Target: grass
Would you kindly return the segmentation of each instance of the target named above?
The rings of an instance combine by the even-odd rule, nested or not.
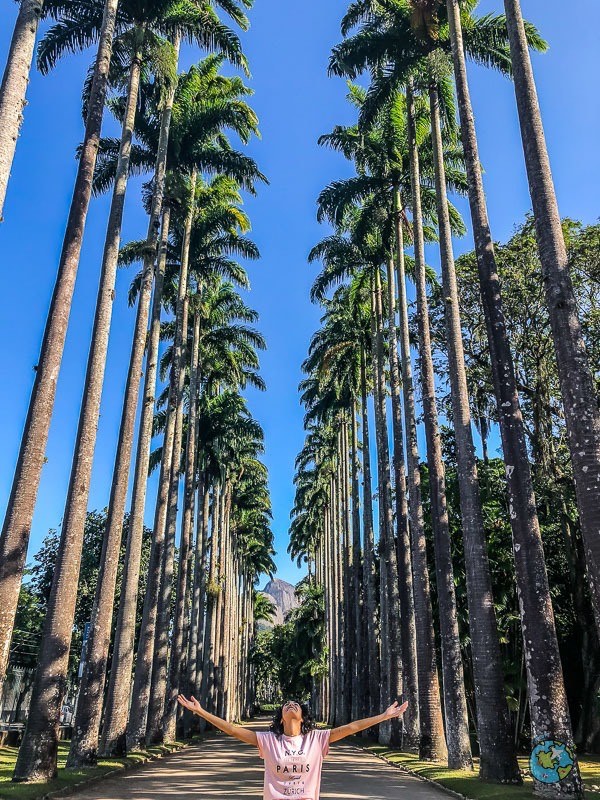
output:
[[[8,800],[37,800],[50,792],[73,787],[92,778],[101,777],[119,768],[123,769],[142,763],[149,758],[156,757],[170,753],[180,748],[182,744],[167,744],[149,748],[143,752],[132,754],[123,758],[100,759],[95,768],[81,769],[65,769],[69,745],[66,743],[59,745],[58,765],[59,769],[57,778],[49,782],[31,784],[17,783],[12,783],[12,776],[19,748],[9,747],[0,747],[0,798]]]
[[[479,780],[476,772],[450,770],[439,764],[420,761],[415,754],[396,751],[375,743],[368,743],[361,739],[355,738],[356,744],[408,770],[431,780],[472,800],[531,800],[533,793],[533,782],[528,773],[528,758],[520,758],[519,763],[524,775],[524,784],[520,786],[512,786],[487,783]],[[580,756],[579,760],[586,796],[593,797],[600,797],[600,757]]]

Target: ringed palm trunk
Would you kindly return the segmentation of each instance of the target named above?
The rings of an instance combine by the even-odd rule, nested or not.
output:
[[[26,94],[38,27],[43,8],[43,0],[21,0],[0,89],[0,221],[3,221],[4,203],[18,137],[23,119],[23,112],[26,105]]]
[[[513,362],[507,334],[495,257],[480,166],[477,141],[466,70],[459,5],[457,0],[447,1],[461,129],[469,187],[469,198],[478,264],[480,285],[489,343],[506,472],[521,622],[529,689],[532,736],[556,739],[572,746],[573,738],[569,711],[567,703],[552,606],[527,452]],[[556,787],[535,781],[536,792],[542,796],[582,796],[581,777],[576,764],[571,773]]]
[[[130,708],[126,729],[126,748],[128,752],[144,749],[146,742],[146,733],[152,676],[155,633],[160,595],[165,543],[165,534],[169,479],[173,457],[173,443],[175,432],[175,410],[171,401],[169,401],[163,442],[158,494],[155,509],[152,544],[148,570],[148,575],[142,615],[141,627],[136,656],[136,662]],[[171,372],[170,385],[173,386],[175,379],[173,366]],[[170,390],[170,395],[174,396],[174,392]]]
[[[200,703],[208,709],[210,686],[214,686],[214,657],[216,618],[216,593],[218,582],[218,543],[219,537],[217,520],[218,516],[218,508],[220,504],[220,484],[213,484],[211,522],[210,551],[206,615],[202,653],[202,673]],[[202,717],[199,726],[201,731],[205,730],[207,723]]]
[[[215,642],[214,680],[211,689],[213,707],[217,715],[222,716],[223,712],[223,662],[224,614],[226,578],[226,558],[228,547],[228,533],[226,525],[226,508],[229,489],[228,479],[227,477],[222,490],[219,511],[220,546],[218,562],[219,566],[219,580],[220,590],[217,600]]]
[[[183,432],[183,412],[185,371],[184,367],[185,351],[185,344],[182,339],[181,349],[175,348],[175,356],[176,360],[173,385],[175,386],[175,407],[173,411],[175,419],[170,472],[166,478],[167,485],[165,492],[167,499],[167,507],[165,523],[165,542],[161,572],[161,579],[154,637],[153,659],[146,736],[146,744],[158,743],[162,741],[162,723],[166,693],[169,634],[171,618],[171,603],[173,584],[178,495],[179,490]],[[183,297],[181,328],[187,332],[188,326],[188,296]]]
[[[150,696],[147,723],[146,740],[149,744],[162,741],[162,723],[167,685],[167,670],[168,642],[171,601],[181,459],[183,428],[186,345],[188,332],[188,283],[190,240],[194,215],[196,176],[194,171],[190,185],[190,202],[185,221],[181,255],[176,316],[176,328],[173,348],[174,376],[168,404],[175,416],[171,470],[164,476],[169,488],[164,488],[167,499],[166,527],[160,591],[157,611]]]
[[[380,664],[377,637],[377,593],[374,554],[373,500],[368,409],[366,354],[364,344],[361,348],[361,388],[363,479],[364,525],[364,574],[366,601],[366,611],[365,616],[368,659],[368,706],[370,715],[376,715],[379,706]]]
[[[335,539],[336,589],[336,650],[337,712],[338,725],[346,722],[344,700],[345,661],[344,642],[344,628],[345,624],[344,611],[343,582],[343,568],[344,526],[343,503],[343,477],[340,453],[341,429],[338,440],[337,469],[335,481],[336,493],[336,522],[337,534]]]
[[[139,393],[139,376],[142,370],[144,351],[148,345],[144,386],[144,391],[135,464],[132,504],[126,551],[125,569],[118,613],[111,672],[100,750],[106,755],[121,754],[127,747],[126,736],[134,642],[138,584],[144,523],[145,500],[156,383],[160,329],[160,316],[170,222],[170,207],[163,205],[165,187],[169,133],[176,86],[174,81],[170,88],[161,117],[152,200],[143,269],[144,278],[138,300],[138,310],[131,350],[128,385],[123,407],[116,460],[113,474],[108,529],[121,527],[124,515]],[[153,275],[154,279],[154,294],[149,336],[147,330]],[[153,618],[153,611],[144,605],[145,628]],[[156,274],[154,268],[159,229],[161,233]],[[177,60],[181,40],[176,35],[174,45]],[[150,565],[157,556],[153,540]],[[143,674],[145,666],[141,658],[138,663]],[[152,588],[152,573],[149,574],[149,587]],[[150,603],[151,590],[144,599]],[[162,212],[162,229],[158,224]]]
[[[413,588],[417,650],[420,737],[419,742],[419,757],[423,760],[443,761],[448,757],[441,708],[439,683],[435,645],[422,502],[414,393],[410,347],[402,223],[402,205],[399,191],[396,187],[394,196],[395,210],[397,257],[396,261],[400,340],[407,457],[407,473],[413,576]]]
[[[195,651],[196,667],[196,679],[195,683],[196,691],[200,694],[203,673],[204,637],[204,632],[208,617],[207,574],[209,547],[208,535],[209,531],[210,509],[210,487],[207,474],[204,479],[204,504],[201,535],[201,544],[199,586],[199,594],[197,614],[198,618],[198,643]]]
[[[569,272],[569,264],[543,128],[537,93],[519,0],[505,0],[504,4],[512,59],[514,83],[530,192],[533,206],[540,258],[561,389],[570,454],[573,468],[580,523],[586,551],[587,568],[596,625],[600,631],[600,411]]]
[[[418,748],[419,734],[419,717],[416,630],[413,589],[412,565],[408,519],[408,506],[406,498],[406,478],[404,457],[400,375],[398,356],[396,319],[396,296],[393,258],[389,258],[387,274],[389,311],[388,321],[390,380],[394,449],[393,458],[395,485],[398,578],[399,583],[400,623],[401,646],[403,670],[403,698],[410,704],[403,718],[405,730],[405,744],[408,749]]]
[[[158,339],[160,331],[160,311],[171,210],[163,207],[169,134],[176,84],[172,82],[161,117],[152,199],[138,307],[131,352],[127,387],[123,407],[112,483],[107,526],[109,533],[122,528],[125,508],[137,409],[144,352],[148,343],[147,366],[144,385],[144,396],[138,441],[130,523],[126,550],[129,557],[126,561],[113,653],[113,667],[111,675],[101,746],[101,752],[110,754],[123,749],[127,715],[129,705],[133,643],[137,602],[137,589],[143,532],[143,521],[148,464],[158,353]],[[161,235],[149,340],[147,331],[159,231]],[[153,558],[157,556],[153,542],[150,563],[149,588],[144,601],[150,602],[152,581]],[[145,626],[153,612],[144,605]],[[175,54],[179,52],[179,37],[174,40]],[[140,658],[137,663],[143,673],[145,663]],[[145,696],[138,684],[140,703]],[[106,603],[112,605],[113,599],[106,594]],[[160,225],[161,212],[163,216],[162,232]]]
[[[223,532],[221,522],[224,488],[220,481],[217,485],[213,500],[213,515],[211,545],[214,549],[214,567],[211,571],[213,576],[212,591],[212,602],[210,618],[210,625],[208,631],[208,645],[205,649],[205,668],[203,672],[203,695],[205,699],[206,707],[214,713],[216,709],[216,690],[218,649],[219,615],[220,608],[219,599],[221,592],[221,561]],[[211,561],[213,555],[211,551]]]
[[[196,457],[197,380],[200,332],[200,316],[197,311],[194,315],[193,337],[190,370],[188,433],[186,446],[184,505],[179,552],[179,566],[174,625],[172,640],[168,683],[163,724],[163,736],[168,741],[174,741],[176,737],[177,697],[184,676],[183,668],[185,663],[184,652],[184,630],[187,606],[187,567],[190,549]]]
[[[337,490],[335,477],[331,477],[331,498],[329,510],[330,522],[330,558],[331,580],[331,605],[330,609],[332,625],[332,651],[331,655],[332,669],[330,687],[330,694],[332,725],[338,725],[340,721],[339,708],[339,650],[338,646],[339,638],[338,584],[338,571],[339,563],[337,558],[339,533],[338,526],[337,503]]]
[[[341,719],[346,723],[350,718],[349,692],[348,690],[350,662],[348,655],[348,613],[347,576],[348,531],[347,481],[346,483],[347,471],[345,428],[345,414],[341,410],[339,420],[338,445],[338,488],[340,523],[339,557],[340,625],[340,636],[339,640],[340,654],[340,678],[341,682],[340,691]]]
[[[144,514],[157,376],[160,338],[160,324],[163,286],[166,264],[166,253],[170,224],[170,206],[166,204],[163,211],[159,255],[154,284],[154,293],[145,370],[143,396],[138,438],[132,495],[132,503],[126,547],[123,578],[116,623],[109,682],[99,752],[105,756],[123,755],[126,750],[125,736],[129,706],[133,665],[138,589],[144,527]],[[134,350],[144,345],[140,334],[140,343],[135,336]],[[122,480],[115,480],[112,485],[120,487]],[[122,469],[128,471],[128,466],[123,459]],[[123,420],[129,419],[129,414],[124,411]],[[124,427],[131,430],[127,422]],[[117,504],[111,503],[111,509]]]
[[[362,634],[361,614],[362,616],[361,599],[362,571],[359,480],[359,474],[360,466],[358,452],[357,408],[356,398],[353,396],[351,411],[351,459],[352,471],[351,475],[352,507],[352,557],[351,580],[353,611],[353,628],[350,632],[351,636],[349,645],[354,652],[354,668],[352,673],[351,710],[351,718],[356,719],[366,717],[367,711],[364,706],[365,687],[361,685],[366,666],[365,657],[365,644]]]
[[[331,591],[332,649],[331,654],[332,668],[330,689],[332,725],[340,725],[339,704],[339,627],[338,592],[338,573],[339,563],[337,558],[339,529],[338,528],[337,499],[337,485],[334,474],[331,479],[331,487],[330,494],[331,498],[329,510],[330,522],[330,558],[331,580]]]
[[[374,278],[374,313],[373,318],[374,368],[375,388],[374,397],[376,402],[375,413],[379,474],[379,500],[381,525],[380,540],[380,574],[382,669],[388,669],[387,686],[382,674],[380,699],[382,705],[387,705],[402,694],[402,666],[399,624],[400,615],[398,577],[398,568],[393,533],[393,515],[386,400],[386,389],[383,332],[383,302],[380,272],[377,268]],[[384,734],[378,741],[390,741],[397,746],[400,742],[400,720],[396,719],[378,727]]]
[[[104,252],[91,347],[89,357],[77,438],[63,523],[68,538],[78,542],[82,546],[107,354],[116,276],[120,237],[140,76],[142,53],[138,51],[131,62],[126,109]],[[80,686],[72,739],[67,765],[71,768],[94,764],[96,760],[103,693],[113,613],[113,605],[123,526],[108,525],[104,539],[87,649],[88,655]],[[151,285],[152,275],[146,275],[147,291]],[[138,383],[139,373],[127,377]]]
[[[477,718],[477,729],[480,752],[480,775],[483,779],[507,783],[521,782],[514,746],[505,692],[501,653],[494,605],[486,539],[484,529],[470,414],[456,276],[448,204],[437,85],[433,82],[429,88],[440,250],[451,399],[457,454],[457,466],[467,587],[467,595]]]
[[[448,764],[450,769],[469,769],[473,767],[468,728],[468,719],[459,631],[446,496],[445,474],[439,432],[426,288],[424,243],[420,188],[420,169],[416,138],[414,100],[410,85],[407,90],[408,124],[412,193],[412,206],[417,302],[417,317],[419,332],[420,370],[424,423],[425,427],[430,488],[441,641],[446,737],[448,749]]]
[[[343,455],[342,463],[344,487],[344,527],[343,566],[344,618],[344,667],[345,693],[345,707],[344,712],[349,722],[352,718],[352,677],[354,673],[356,658],[355,651],[352,645],[353,632],[356,628],[354,618],[354,609],[351,578],[353,541],[352,537],[350,461],[348,408],[343,411],[342,435]]]
[[[208,482],[205,474],[201,474],[198,481],[196,525],[196,538],[194,556],[194,572],[191,598],[190,629],[188,643],[187,668],[187,694],[198,697],[200,687],[202,662],[200,657],[203,631],[205,587],[205,577],[209,507],[209,499]],[[184,738],[188,738],[192,731],[198,729],[195,723],[196,715],[184,713]],[[198,438],[198,428],[197,426],[196,441]]]
[[[55,286],[46,323],[35,379],[0,539],[0,683],[4,680],[16,610],[55,397],[90,198],[100,135],[117,9],[117,0],[106,0],[94,72],[85,132]],[[42,651],[38,663],[39,679],[34,680],[33,697],[38,707],[29,715],[22,756],[17,763],[16,777],[21,781],[49,777],[54,773],[55,748],[52,744],[41,756],[42,739],[48,738],[41,733],[57,726],[62,691],[47,675],[49,663],[57,657],[61,663],[67,661],[71,632],[67,624],[59,641],[44,639],[51,652]],[[64,565],[70,572],[70,586],[77,582],[80,563],[76,560]],[[46,619],[47,631],[54,630],[54,613],[51,601]],[[68,603],[64,608],[67,623],[70,609]]]

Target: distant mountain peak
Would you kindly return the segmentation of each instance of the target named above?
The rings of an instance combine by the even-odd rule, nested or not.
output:
[[[295,595],[295,586],[279,578],[273,578],[267,582],[261,593],[267,595],[269,599],[273,601],[276,607],[276,612],[271,623],[261,623],[261,626],[272,627],[283,623],[288,612],[292,609],[297,607],[300,604]]]

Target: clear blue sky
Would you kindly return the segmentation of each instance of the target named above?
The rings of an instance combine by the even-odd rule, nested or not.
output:
[[[339,21],[347,4],[341,0],[309,1],[300,6],[275,0],[256,0],[250,32],[243,37],[252,72],[253,104],[260,118],[262,139],[249,148],[272,183],[246,204],[263,260],[251,267],[252,290],[249,300],[259,312],[269,348],[261,359],[268,392],[249,396],[252,410],[265,429],[273,503],[279,576],[294,583],[303,574],[292,565],[286,553],[294,458],[303,441],[302,411],[298,403],[297,386],[310,335],[318,324],[319,311],[309,303],[308,292],[315,271],[306,264],[307,251],[325,232],[315,221],[315,198],[327,182],[348,174],[348,166],[340,156],[317,147],[317,137],[339,123],[352,123],[352,112],[345,102],[345,83],[325,75],[330,47],[340,40]],[[3,432],[0,456],[0,508],[8,495],[56,269],[75,173],[74,150],[82,135],[80,108],[81,83],[92,54],[67,58],[48,78],[34,72],[0,233],[5,299],[0,325],[2,387],[0,405]],[[542,0],[523,0],[524,14],[538,25],[552,46],[549,53],[534,60],[553,169],[562,214],[592,222],[598,215],[600,100],[598,96],[600,7],[595,0],[579,0],[565,11],[563,5]],[[33,528],[30,556],[50,527],[57,527],[62,516],[89,342],[108,203],[104,197],[91,206],[55,410]],[[530,207],[511,83],[493,74],[471,67],[470,74],[494,238],[504,240]],[[107,503],[133,319],[125,297],[131,275],[124,271],[119,275],[107,374],[89,508],[103,508]],[[123,241],[144,236],[147,223],[139,204],[139,181],[133,181],[127,202]],[[0,11],[0,53],[5,54],[17,7],[5,0]],[[500,11],[501,0],[482,0],[480,11]],[[469,237],[456,243],[457,253],[472,248]],[[183,67],[199,58],[186,48]],[[147,510],[148,522],[153,513],[153,479]],[[437,263],[434,249],[427,254],[431,263]]]

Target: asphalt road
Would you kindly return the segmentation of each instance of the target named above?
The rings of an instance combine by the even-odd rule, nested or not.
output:
[[[190,747],[140,768],[105,780],[72,796],[79,800],[179,800],[192,800],[196,798],[229,798],[234,799],[251,798],[258,800],[262,798],[263,764],[255,748],[223,734],[205,740],[201,745]],[[321,800],[442,800],[447,794],[418,779],[407,774],[353,745],[341,741],[332,744],[323,765]],[[263,725],[256,724],[249,726],[264,729]]]

